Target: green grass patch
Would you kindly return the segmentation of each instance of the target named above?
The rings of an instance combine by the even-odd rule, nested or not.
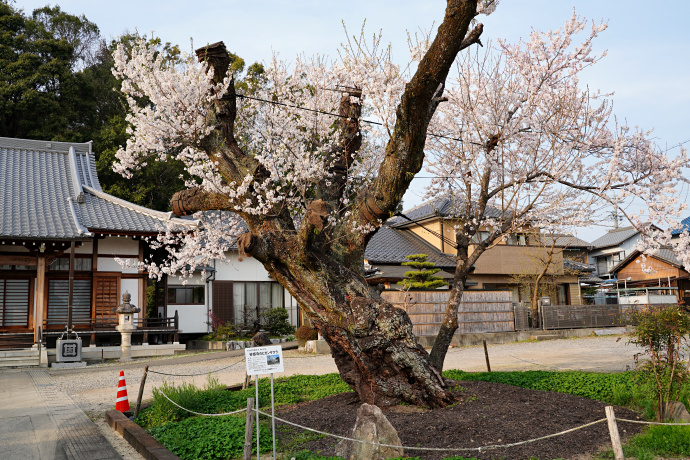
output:
[[[571,394],[622,406],[619,401],[625,398],[631,400],[635,388],[634,373],[629,372],[610,374],[575,371],[562,372],[548,371],[529,371],[469,373],[458,370],[449,370],[442,373],[445,377],[458,380],[480,381],[502,383],[529,389],[549,391]]]

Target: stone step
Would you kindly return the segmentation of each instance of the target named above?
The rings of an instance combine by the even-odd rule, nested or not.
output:
[[[542,341],[547,340],[553,340],[560,339],[563,337],[559,334],[532,334],[534,335],[530,335],[530,340]]]
[[[22,349],[20,350],[0,350],[0,360],[11,357],[38,357],[39,355],[38,349]]]
[[[36,349],[31,350],[5,350],[0,353],[0,368],[8,368],[31,367],[39,367],[40,363],[39,351]]]

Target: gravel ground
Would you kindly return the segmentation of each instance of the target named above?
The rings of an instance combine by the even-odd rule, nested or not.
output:
[[[630,369],[634,366],[634,355],[641,350],[628,343],[626,336],[605,336],[535,342],[520,342],[488,346],[492,371],[522,370],[586,370],[604,372],[615,372]],[[98,366],[90,366],[87,371],[49,371],[56,388],[69,394],[91,418],[95,420],[100,429],[126,460],[138,460],[143,458],[105,424],[103,414],[114,407],[115,398],[120,368],[118,363]],[[203,386],[210,371],[222,383],[229,385],[241,383],[244,377],[243,355],[231,357],[225,356],[221,358],[179,364],[179,359],[148,360],[149,368],[143,400],[152,399],[152,388],[159,386],[165,381],[178,385],[183,382],[193,383],[198,386]],[[331,356],[307,354],[296,350],[283,351],[285,371],[281,376],[297,374],[321,374],[338,372]],[[445,369],[460,369],[468,371],[486,371],[483,346],[450,348],[445,361]],[[143,371],[143,363],[139,367],[125,369],[130,406],[135,404]],[[175,376],[158,374],[153,371],[169,374],[182,374],[186,376]]]

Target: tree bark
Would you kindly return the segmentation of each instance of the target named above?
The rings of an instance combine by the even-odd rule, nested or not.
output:
[[[428,353],[416,342],[408,314],[384,300],[366,284],[363,273],[364,248],[374,232],[362,233],[351,229],[369,225],[377,227],[394,212],[413,176],[421,169],[428,123],[441,99],[446,76],[457,54],[462,48],[478,42],[482,27],[477,27],[465,42],[469,24],[476,14],[477,0],[448,0],[445,17],[436,37],[407,87],[398,106],[396,123],[377,177],[370,186],[361,192],[346,217],[343,211],[338,211],[344,177],[353,154],[359,147],[358,104],[351,102],[350,93],[343,98],[340,109],[342,119],[339,125],[344,140],[341,148],[333,153],[334,188],[323,184],[312,201],[306,203],[307,216],[297,229],[285,208],[277,208],[273,214],[259,216],[238,211],[248,224],[251,236],[243,250],[263,264],[269,274],[288,290],[328,342],[342,378],[355,390],[362,402],[383,406],[404,402],[432,407],[442,407],[454,401],[440,374],[431,364]],[[233,85],[208,116],[209,122],[215,125],[214,131],[202,141],[202,146],[227,182],[240,182],[249,173],[259,178],[263,173],[260,163],[240,149],[233,133],[236,110]],[[188,191],[175,194],[175,209],[189,213],[218,207],[218,198]],[[214,79],[223,79],[229,60],[223,44],[217,43],[196,51],[200,60],[207,60],[214,69]],[[323,226],[323,216],[342,212],[343,218],[334,225]],[[244,198],[252,199],[251,190]],[[231,209],[229,203],[221,209]]]

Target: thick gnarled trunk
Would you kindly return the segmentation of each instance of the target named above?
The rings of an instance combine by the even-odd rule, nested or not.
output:
[[[294,259],[287,263],[276,263],[263,259],[261,247],[272,246],[266,239],[262,239],[249,249],[264,265],[275,279],[282,283],[295,298],[329,345],[341,376],[357,393],[361,401],[380,406],[388,406],[403,402],[432,407],[442,407],[453,401],[441,375],[429,362],[429,355],[417,342],[412,332],[412,324],[406,312],[383,300],[376,291],[369,287],[361,273],[348,267],[315,249],[307,261]],[[283,240],[283,256],[292,258],[296,251],[291,251]],[[361,255],[361,251],[352,251],[351,255]]]

